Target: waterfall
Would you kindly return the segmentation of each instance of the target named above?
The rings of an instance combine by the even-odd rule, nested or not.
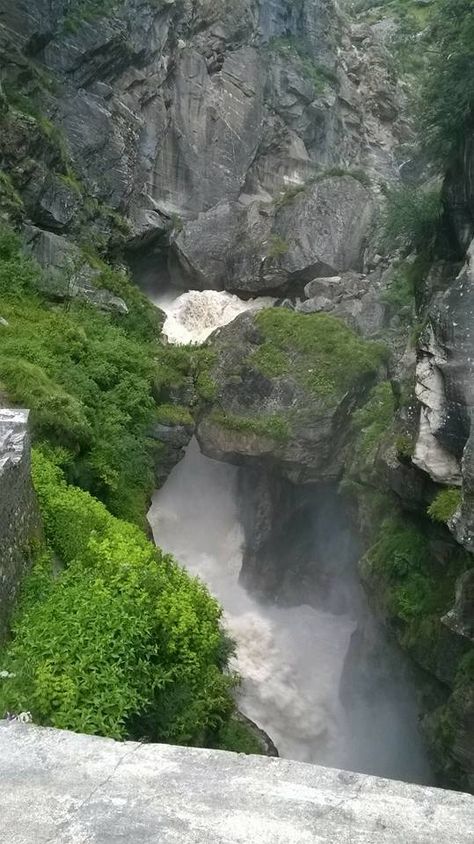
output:
[[[153,302],[166,313],[166,318],[163,328],[163,333],[169,342],[177,344],[202,343],[216,329],[229,323],[241,313],[248,310],[256,310],[271,306],[275,300],[269,297],[261,297],[257,299],[242,300],[235,295],[229,293],[210,290],[203,291],[189,291],[181,295],[165,294],[153,298]]]
[[[416,727],[416,709],[410,691],[395,669],[389,685],[376,674],[358,677],[357,670],[349,672],[355,695],[345,689],[344,706],[341,700],[341,684],[354,633],[358,626],[361,602],[354,575],[345,582],[343,572],[335,564],[335,580],[346,597],[354,589],[353,608],[336,613],[332,607],[302,605],[289,607],[260,602],[239,583],[243,552],[243,529],[239,520],[236,467],[209,459],[201,454],[196,440],[192,441],[182,462],[176,466],[161,490],[156,492],[148,516],[157,545],[169,552],[193,575],[200,577],[224,607],[224,623],[238,646],[233,666],[243,678],[238,701],[240,710],[269,734],[283,757],[414,781],[429,782],[429,773]],[[221,319],[228,320],[248,307],[259,307],[263,302],[241,302],[234,296],[207,290],[206,294],[191,292],[168,304],[168,338],[200,341]],[[379,647],[379,652],[387,654],[387,665],[392,670],[388,652]],[[330,542],[325,553],[331,554]]]

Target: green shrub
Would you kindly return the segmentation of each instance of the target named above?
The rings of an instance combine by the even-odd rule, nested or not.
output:
[[[268,251],[268,257],[276,259],[286,254],[289,250],[289,246],[286,240],[280,236],[275,234],[271,234],[270,241]]]
[[[474,10],[471,0],[436,0],[430,28],[429,63],[420,92],[419,109],[421,116],[420,136],[430,157],[442,167],[449,165],[454,155],[460,151],[474,124]]]
[[[420,251],[429,249],[432,245],[438,229],[441,213],[440,187],[427,189],[409,186],[402,186],[389,189],[387,193],[387,205],[383,215],[381,228],[383,246],[388,249],[401,248],[407,253],[412,250]]]
[[[426,511],[433,521],[444,523],[448,522],[459,508],[462,500],[462,491],[458,488],[447,488],[438,493]]]
[[[59,556],[66,567],[54,576],[51,554],[42,554],[27,582],[13,625],[14,638],[1,655],[1,667],[11,675],[0,680],[0,712],[30,710],[36,722],[62,728],[120,738],[146,736],[155,741],[199,742],[223,726],[233,709],[231,693],[235,680],[222,671],[228,648],[219,626],[221,610],[200,582],[189,577],[171,558],[160,553],[137,528],[110,515],[102,504],[83,491],[65,484],[59,470],[40,453],[34,455],[34,478],[44,522],[46,537],[52,553]]]
[[[413,456],[415,448],[415,439],[414,435],[404,434],[399,434],[395,440],[395,445],[397,453],[400,457],[406,458],[410,458]]]
[[[258,739],[247,724],[234,718],[232,718],[220,728],[216,736],[215,742],[214,746],[218,749],[233,752],[237,752],[246,754],[263,755],[262,743]]]
[[[183,406],[175,405],[162,405],[157,408],[155,415],[156,421],[163,424],[172,425],[178,425],[193,426],[193,418],[188,408]]]
[[[422,527],[413,522],[394,516],[385,519],[380,526],[377,540],[367,553],[361,564],[363,575],[371,583],[377,582],[377,592],[382,595],[389,614],[407,625],[403,633],[405,645],[422,648],[423,631],[428,630],[428,642],[423,643],[430,654],[433,649],[429,641],[433,634],[430,627],[425,626],[431,617],[435,626],[439,627],[441,615],[451,607],[454,601],[456,580],[470,563],[467,554],[454,546],[448,560],[440,564],[433,557],[428,536]]]
[[[356,445],[356,452],[367,462],[373,461],[381,441],[390,429],[392,425],[396,408],[396,404],[391,383],[387,381],[375,386],[372,391],[366,404],[354,412],[352,419],[354,428],[357,434]]]

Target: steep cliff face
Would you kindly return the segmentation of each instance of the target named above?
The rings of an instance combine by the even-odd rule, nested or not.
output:
[[[398,178],[412,132],[404,108],[404,86],[396,82],[387,47],[394,20],[350,23],[333,0],[108,0],[0,2],[0,56],[3,67],[0,106],[0,214],[23,227],[31,251],[48,270],[48,295],[55,299],[80,298],[113,315],[129,313],[126,301],[106,289],[97,290],[97,256],[118,257],[130,265],[138,283],[156,292],[167,285],[235,291],[245,296],[266,291],[291,297],[288,309],[277,309],[269,316],[243,315],[213,338],[201,371],[184,364],[177,383],[159,382],[155,392],[169,404],[151,434],[167,448],[156,477],[161,482],[179,458],[193,431],[192,409],[201,446],[206,454],[262,470],[261,547],[277,525],[280,484],[333,484],[342,478],[359,501],[359,518],[368,549],[361,572],[374,604],[406,650],[437,681],[423,710],[426,732],[448,782],[473,787],[472,544],[474,536],[472,430],[474,151],[470,138],[452,166],[444,189],[445,230],[452,249],[424,275],[416,309],[421,326],[415,350],[406,321],[388,302],[400,266],[376,254],[373,235],[385,186]],[[450,497],[442,519],[448,526],[433,526],[426,513],[446,491]],[[247,582],[271,581],[268,572],[257,573],[251,548],[247,556]],[[370,340],[381,338],[394,353],[390,362]],[[406,519],[410,526],[387,525],[388,515]]]
[[[69,2],[0,3],[1,45],[5,67],[5,104],[11,91],[32,93],[61,135],[75,178],[55,174],[52,158],[60,156],[41,136],[41,127],[21,125],[13,95],[9,137],[2,140],[2,166],[12,170],[15,186],[27,195],[27,213],[39,227],[66,234],[77,233],[78,217],[89,213],[87,196],[127,217],[130,228],[127,236],[138,273],[159,284],[159,253],[150,264],[150,240],[169,247],[161,256],[162,281],[171,269],[174,284],[250,291],[283,287],[312,278],[318,269],[328,274],[362,266],[373,206],[366,184],[392,178],[396,172],[396,149],[408,133],[400,115],[400,93],[386,66],[384,49],[375,29],[358,25],[352,31],[332,0],[272,0],[232,3],[125,0],[103,6],[90,0],[74,8]],[[360,181],[319,180],[323,175],[354,173]],[[22,160],[41,159],[25,176]],[[18,150],[19,137],[28,149]]]

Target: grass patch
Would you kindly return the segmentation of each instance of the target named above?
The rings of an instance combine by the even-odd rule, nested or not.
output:
[[[249,364],[270,378],[292,374],[298,382],[315,396],[326,401],[336,401],[358,382],[376,372],[384,358],[385,350],[380,344],[363,340],[341,321],[327,314],[299,314],[283,308],[274,308],[259,311],[255,318],[263,336],[263,342],[250,357]]]
[[[290,433],[290,427],[288,421],[280,414],[270,414],[257,417],[246,417],[238,416],[228,412],[214,410],[210,417],[210,421],[219,426],[235,432],[253,434],[258,436],[268,438],[280,442],[285,442],[289,439]]]
[[[460,506],[462,501],[462,491],[458,488],[448,488],[440,491],[429,506],[427,512],[432,520],[443,523],[447,523],[453,516]]]
[[[193,418],[188,408],[180,405],[168,404],[170,405],[162,405],[157,408],[155,415],[156,422],[166,425],[174,425],[193,426],[194,422]]]

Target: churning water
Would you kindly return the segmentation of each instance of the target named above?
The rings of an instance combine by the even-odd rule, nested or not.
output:
[[[176,466],[164,486],[154,497],[149,518],[157,544],[171,554],[193,574],[201,578],[224,607],[226,626],[237,644],[235,667],[243,679],[239,701],[239,708],[270,735],[283,757],[422,782],[430,779],[416,727],[416,710],[410,689],[401,688],[400,677],[394,676],[392,684],[380,683],[380,677],[362,677],[363,695],[355,695],[353,708],[341,704],[340,687],[351,638],[358,622],[357,613],[337,614],[305,605],[290,608],[260,603],[245,591],[238,578],[242,562],[243,534],[237,507],[237,471],[235,467],[208,459],[200,453],[197,442],[193,439],[182,462]],[[227,322],[250,305],[228,294],[207,291],[207,295],[192,292],[182,296],[171,305],[167,324],[170,339],[180,342],[200,341],[223,321]],[[360,595],[354,594],[354,607],[360,607]],[[340,583],[346,595],[351,583]]]
[[[183,461],[176,467],[162,490],[155,495],[149,518],[157,544],[173,554],[190,572],[203,580],[225,608],[225,623],[237,643],[236,667],[243,679],[240,702],[242,711],[270,734],[282,755],[290,758],[328,763],[334,758],[341,740],[343,716],[337,693],[345,657],[354,625],[350,619],[318,611],[306,606],[291,609],[259,605],[240,585],[238,579],[242,561],[243,536],[236,507],[236,468],[209,459],[200,454],[197,442],[193,440]]]
[[[172,344],[202,343],[214,330],[231,322],[241,313],[248,310],[256,310],[273,305],[274,299],[265,297],[243,301],[235,295],[229,293],[210,290],[203,291],[189,291],[178,296],[170,294],[154,297],[153,302],[166,313],[166,320],[163,327],[163,333]]]

